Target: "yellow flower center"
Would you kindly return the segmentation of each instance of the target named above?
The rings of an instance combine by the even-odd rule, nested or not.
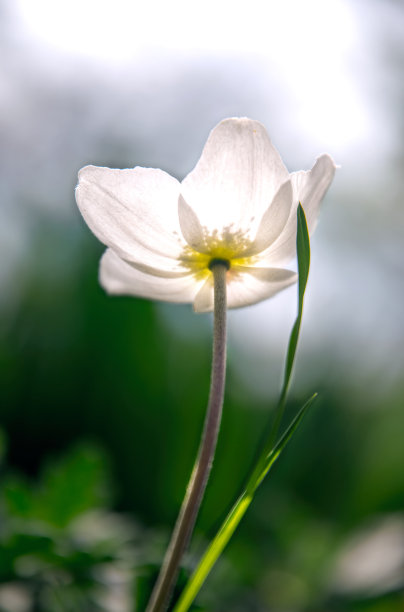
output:
[[[211,273],[211,265],[214,260],[219,260],[227,264],[230,272],[233,266],[238,265],[244,266],[253,264],[256,260],[256,256],[243,256],[253,242],[240,230],[233,232],[231,225],[223,229],[220,233],[217,229],[210,233],[203,227],[204,233],[199,252],[187,244],[180,257],[181,264],[195,274],[198,279],[206,277]]]

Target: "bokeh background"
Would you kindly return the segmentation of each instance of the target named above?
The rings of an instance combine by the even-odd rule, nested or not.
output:
[[[174,306],[133,299],[107,297],[97,284],[97,266],[103,249],[84,224],[73,200],[78,169],[88,163],[112,167],[159,166],[180,179],[194,167],[210,129],[225,116],[248,116],[264,123],[290,171],[310,168],[318,154],[329,152],[341,167],[326,198],[312,246],[312,264],[296,370],[288,410],[289,417],[313,390],[321,397],[263,487],[234,538],[197,599],[195,610],[244,612],[398,612],[404,609],[404,551],[403,208],[404,6],[400,0],[294,0],[206,1],[3,0],[0,5],[0,379],[1,391],[0,610],[7,612],[141,611],[174,522],[198,444],[209,384],[211,317],[194,314],[190,306]],[[217,457],[181,581],[188,574],[225,515],[245,479],[279,391],[287,340],[296,310],[296,287],[262,304],[230,313],[228,386]]]

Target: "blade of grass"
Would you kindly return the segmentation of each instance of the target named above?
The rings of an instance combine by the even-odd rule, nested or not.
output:
[[[303,208],[299,202],[297,213],[297,249],[299,282],[298,289],[298,313],[290,337],[286,360],[284,378],[275,418],[268,439],[244,490],[230,511],[216,536],[212,541],[186,586],[172,612],[187,612],[216,561],[229,541],[252,501],[255,492],[278,458],[295,432],[305,414],[318,394],[315,394],[305,403],[276,445],[274,444],[281,422],[284,410],[296,353],[303,311],[304,296],[308,278],[310,263],[310,244],[307,224]]]
[[[303,305],[305,292],[309,273],[310,263],[310,242],[306,219],[304,211],[300,203],[297,210],[297,234],[296,243],[298,266],[298,309],[297,316],[292,329],[289,341],[286,359],[284,377],[279,400],[277,406],[273,422],[266,436],[252,475],[252,480],[258,477],[262,470],[268,454],[273,447],[278,434],[284,412],[293,369],[303,313]]]
[[[269,440],[271,446],[277,436],[283,415],[292,374],[296,353],[302,318],[304,297],[309,273],[310,263],[310,242],[306,218],[303,208],[300,203],[297,210],[297,238],[296,243],[297,249],[298,271],[298,313],[290,336],[285,367],[284,378],[277,409]]]

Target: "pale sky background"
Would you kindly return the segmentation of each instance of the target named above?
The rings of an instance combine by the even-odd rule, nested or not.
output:
[[[403,281],[403,123],[404,7],[401,2],[368,0],[297,0],[237,2],[233,0],[165,1],[40,0],[4,0],[0,7],[0,131],[2,223],[0,230],[0,274],[3,308],[11,308],[19,292],[18,265],[29,254],[30,236],[34,216],[45,213],[82,226],[72,197],[78,169],[85,164],[161,167],[181,179],[195,165],[210,129],[225,116],[248,116],[263,122],[290,171],[310,168],[319,154],[329,152],[341,167],[325,201],[318,229],[312,243],[312,265],[296,384],[315,385],[335,371],[341,383],[351,387],[350,372],[362,373],[357,385],[368,388],[373,396],[401,377],[404,328],[402,319]],[[281,360],[295,312],[296,289],[292,288],[270,301],[230,314],[230,343],[238,348],[232,358],[241,375],[245,372],[257,394],[265,393],[259,382],[279,381]],[[175,307],[161,307],[162,316],[180,332],[184,324],[187,334],[201,332],[194,315],[178,317]],[[321,370],[310,367],[313,362],[324,364]],[[244,368],[247,355],[251,368]]]

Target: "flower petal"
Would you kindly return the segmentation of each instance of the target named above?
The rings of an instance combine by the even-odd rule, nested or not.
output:
[[[291,178],[295,195],[296,207],[299,201],[304,209],[307,221],[309,232],[314,231],[317,221],[320,205],[335,175],[336,166],[332,158],[326,154],[322,154],[316,161],[313,167],[310,171],[303,171],[292,173]]]
[[[294,192],[294,196],[289,218],[281,234],[269,248],[260,254],[260,263],[264,265],[283,265],[287,263],[296,256],[297,207],[300,200],[306,215],[309,232],[311,235],[315,228],[321,202],[327,191],[333,179],[335,173],[336,167],[335,163],[329,155],[323,155],[316,160],[316,162],[310,171],[303,171],[294,173],[290,175]]]
[[[251,305],[263,300],[271,297],[280,291],[297,282],[298,275],[294,272],[286,269],[276,268],[261,268],[242,266],[235,266],[228,272],[227,289],[227,302],[228,308],[236,308]],[[199,291],[194,300],[194,310],[197,312],[208,312],[213,310],[213,275],[211,274]]]
[[[79,171],[79,183],[76,190],[76,199],[82,215],[93,232],[104,244],[111,247],[124,259],[131,261],[141,261],[146,265],[164,270],[171,269],[177,265],[176,261],[186,244],[182,236],[179,224],[177,207],[180,186],[177,180],[161,170],[137,167],[133,169],[118,170],[92,166],[88,166]]]
[[[123,260],[111,249],[107,249],[101,259],[99,277],[100,283],[108,293],[120,295],[131,295],[151,299],[160,300],[177,303],[192,303],[204,279],[196,280],[194,275],[187,273],[175,278],[159,277],[145,273],[135,268],[129,263]]]
[[[199,290],[194,300],[193,305],[194,311],[198,313],[202,313],[209,312],[213,311],[213,302],[214,298],[213,293],[213,276],[211,273]]]
[[[289,217],[291,208],[293,201],[293,190],[291,181],[289,179],[279,188],[271,204],[265,212],[259,225],[256,237],[251,246],[247,251],[243,253],[243,257],[257,254],[269,247],[281,234]]]
[[[245,118],[233,118],[222,121],[211,132],[197,165],[183,181],[181,191],[187,203],[194,211],[207,232],[220,231],[231,228],[234,232],[241,231],[251,234],[257,227],[262,216],[267,209],[281,184],[287,180],[289,175],[277,151],[273,146],[263,125],[258,122]]]
[[[277,293],[293,284],[297,281],[298,275],[294,272],[286,269],[276,268],[266,268],[244,267],[234,267],[238,274],[232,280],[228,286],[228,307],[233,308],[255,304],[260,301],[271,297]]]
[[[180,195],[178,202],[178,212],[180,225],[183,236],[188,244],[195,250],[199,252],[206,252],[206,240],[204,240],[204,233],[197,216],[191,207],[187,204],[182,195]]]

